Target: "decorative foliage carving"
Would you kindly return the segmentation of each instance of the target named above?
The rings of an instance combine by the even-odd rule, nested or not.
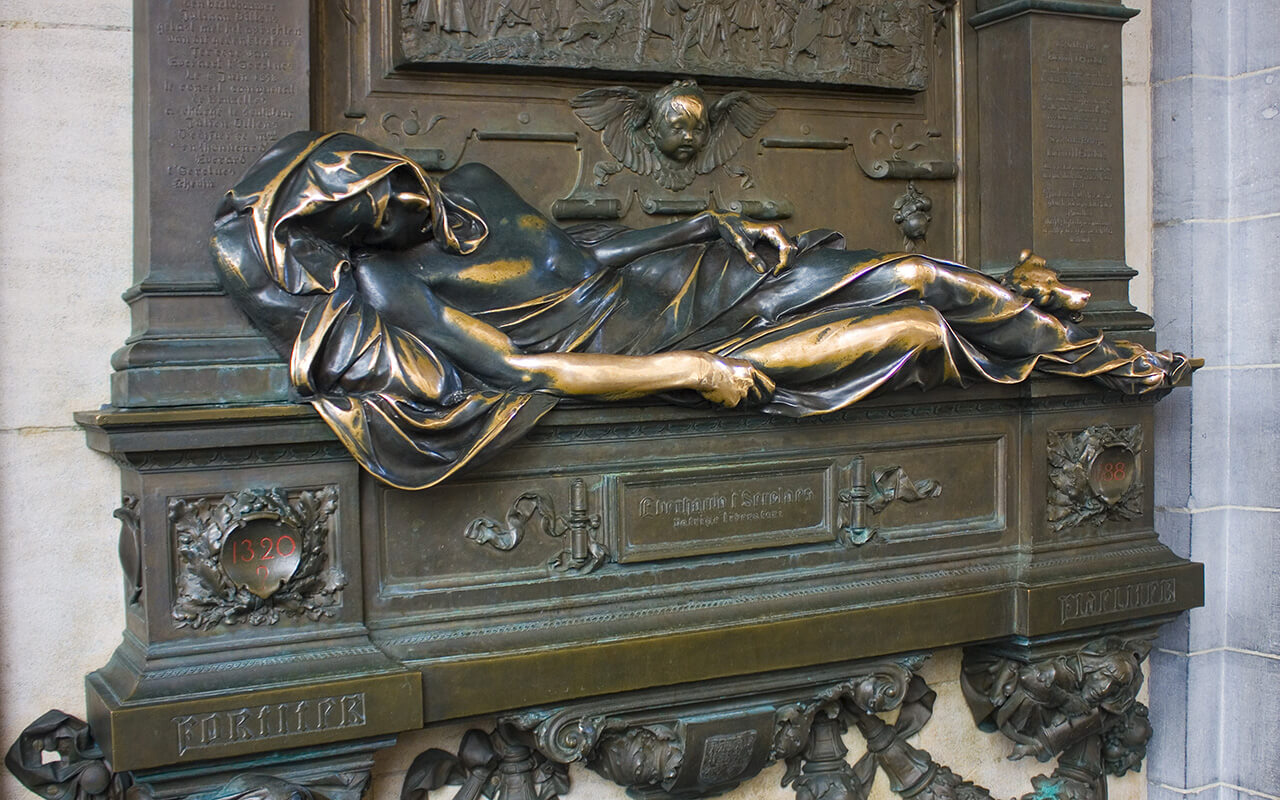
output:
[[[662,187],[672,190],[684,190],[698,175],[707,174],[726,164],[749,138],[774,116],[776,109],[747,91],[730,92],[711,103],[697,83],[691,80],[678,80],[654,92],[643,92],[624,86],[597,88],[583,93],[569,101],[578,117],[592,129],[601,132],[603,144],[622,166],[642,176],[650,176]],[[608,166],[596,169],[597,185],[602,185],[602,177],[619,171]]]
[[[16,779],[32,792],[47,800],[125,800],[127,791],[133,784],[128,773],[114,774],[104,761],[104,755],[94,739],[88,725],[83,721],[57,710],[50,710],[24,729],[5,755],[5,766]],[[56,760],[45,761],[45,754],[57,755]],[[128,793],[131,800],[140,796],[137,792]]]
[[[1129,771],[1138,772],[1146,756],[1148,742],[1153,732],[1149,720],[1149,710],[1145,705],[1135,702],[1131,711],[1124,714],[1119,722],[1104,732],[1102,738],[1102,750],[1105,772],[1120,778]]]
[[[628,728],[622,731],[605,735],[587,762],[588,766],[610,780],[634,790],[671,790],[684,762],[685,746],[683,739],[676,730],[664,725],[647,725]]]
[[[220,624],[234,625],[247,620],[251,625],[276,624],[281,616],[317,619],[332,615],[347,581],[339,568],[329,566],[330,520],[337,507],[337,486],[287,493],[284,489],[246,490],[220,498],[171,499],[168,514],[176,538],[180,565],[173,615],[179,627],[188,626],[200,630]]]
[[[1056,534],[1087,525],[1100,525],[1110,520],[1134,519],[1142,514],[1143,485],[1140,470],[1143,437],[1141,425],[1118,429],[1103,425],[1075,432],[1050,432],[1048,441],[1049,479],[1047,516],[1051,528]]]
[[[121,522],[121,529],[118,544],[118,553],[128,592],[127,605],[135,605],[140,601],[143,589],[141,524],[138,512],[139,498],[129,495],[122,497],[122,506],[113,512],[113,516]]]
[[[408,60],[420,62],[711,74],[728,78],[770,79],[919,91],[928,85],[935,31],[955,0],[751,0],[745,3],[636,0],[605,0],[595,3],[531,3],[520,0],[401,0],[401,43]]]

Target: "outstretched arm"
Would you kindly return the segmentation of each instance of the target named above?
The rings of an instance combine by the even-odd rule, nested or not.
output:
[[[356,268],[356,283],[363,297],[380,312],[384,320],[418,336],[476,374],[501,387],[526,391],[545,390],[564,395],[623,399],[680,389],[694,390],[710,401],[732,407],[744,399],[761,399],[772,392],[772,382],[746,361],[722,358],[699,351],[678,351],[642,356],[572,353],[522,353],[502,331],[440,302],[425,285],[396,266],[366,262]]]
[[[757,272],[763,273],[768,269],[766,262],[754,251],[754,245],[763,238],[778,248],[779,260],[773,271],[776,275],[788,268],[796,249],[795,244],[779,225],[752,222],[733,212],[704,211],[688,219],[652,228],[628,231],[590,247],[594,257],[606,267],[620,266],[643,256],[680,246],[722,238],[737,249]]]

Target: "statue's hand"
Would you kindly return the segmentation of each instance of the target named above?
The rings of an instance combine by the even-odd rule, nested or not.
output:
[[[771,271],[776,276],[789,268],[797,247],[794,241],[780,225],[769,223],[760,223],[749,220],[737,213],[710,211],[708,213],[715,222],[722,239],[737,249],[757,273],[765,274],[769,269],[765,261],[754,249],[755,244],[762,240],[768,241],[777,248],[779,259]]]
[[[773,381],[749,362],[734,358],[723,358],[705,353],[707,368],[701,377],[697,391],[706,399],[723,406],[732,408],[745,400],[752,404],[764,402],[772,396],[775,386]]]

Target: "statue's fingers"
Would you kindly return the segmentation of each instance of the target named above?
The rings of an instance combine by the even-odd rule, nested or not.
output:
[[[767,270],[767,266],[763,258],[761,258],[747,242],[743,241],[740,244],[740,250],[746,260],[757,273],[764,274]]]
[[[779,262],[773,273],[779,274],[790,268],[793,259],[798,248],[794,241],[783,232],[781,228],[775,227],[774,231],[777,237],[776,242],[779,254]]]

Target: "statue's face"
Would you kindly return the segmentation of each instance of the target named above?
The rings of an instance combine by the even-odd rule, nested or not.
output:
[[[707,143],[709,129],[706,109],[700,98],[689,95],[675,95],[667,100],[662,107],[657,109],[651,125],[651,130],[656,147],[664,156],[679,163],[686,163],[696,156]]]
[[[431,199],[421,192],[399,192],[390,196],[381,208],[375,228],[366,235],[366,240],[370,243],[382,246],[403,246],[412,241],[421,241],[423,233],[429,233],[431,229]]]

